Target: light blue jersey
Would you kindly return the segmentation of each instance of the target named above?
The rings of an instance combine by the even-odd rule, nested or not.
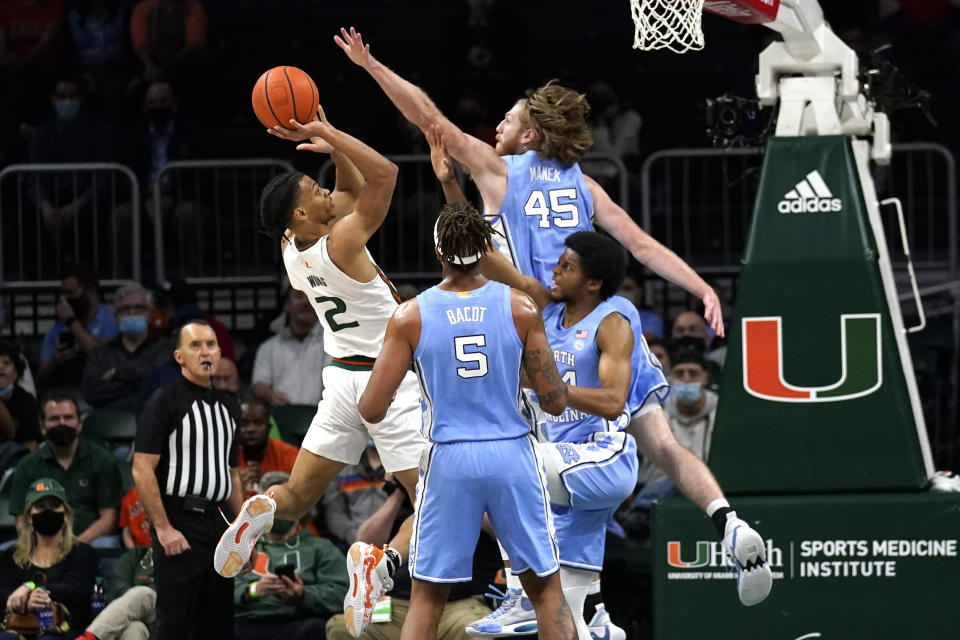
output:
[[[433,442],[473,441],[518,438],[531,432],[530,424],[523,414],[525,403],[519,383],[523,348],[513,319],[509,286],[491,281],[478,289],[461,292],[446,291],[433,287],[417,296],[421,319],[420,339],[414,354],[415,368],[420,382],[424,437]]]
[[[553,350],[557,367],[563,380],[571,385],[598,389],[601,385],[598,373],[600,352],[596,344],[596,332],[602,320],[607,316],[618,311],[608,301],[602,301],[585,317],[568,329],[562,326],[565,304],[557,302],[549,304],[543,311],[543,315],[546,335]],[[604,431],[617,430],[616,424],[603,418],[568,407],[558,416],[547,415],[543,435],[551,442],[585,442],[595,433]]]
[[[593,200],[578,164],[564,165],[556,160],[542,158],[535,149],[519,155],[504,156],[508,172],[507,193],[494,226],[504,234],[510,257],[521,273],[535,277],[549,289],[552,278],[552,270],[565,248],[564,238],[577,231],[593,231]]]
[[[657,359],[650,351],[643,334],[643,330],[640,314],[632,302],[622,296],[614,295],[606,300],[630,322],[632,331],[634,335],[634,346],[631,360],[633,381],[630,389],[627,405],[631,416],[637,412],[652,394],[656,394],[658,401],[663,402],[669,392],[669,384],[666,379],[661,365]]]

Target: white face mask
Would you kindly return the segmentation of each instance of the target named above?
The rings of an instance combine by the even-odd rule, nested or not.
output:
[[[689,405],[695,404],[700,399],[702,392],[702,382],[674,382],[672,385],[672,392],[676,395],[678,404]]]

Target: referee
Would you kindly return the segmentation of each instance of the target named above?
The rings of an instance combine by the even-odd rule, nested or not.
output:
[[[155,640],[212,639],[230,639],[233,634],[233,580],[220,577],[213,568],[213,552],[228,524],[217,510],[222,506],[230,518],[239,511],[242,501],[241,485],[237,465],[237,427],[240,412],[237,403],[226,393],[213,388],[210,382],[221,358],[217,338],[209,323],[193,319],[180,328],[173,357],[181,367],[181,377],[156,391],[140,413],[132,472],[140,498],[152,526],[157,598]]]

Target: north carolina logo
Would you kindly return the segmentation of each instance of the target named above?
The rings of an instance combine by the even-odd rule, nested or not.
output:
[[[743,318],[743,381],[745,390],[754,397],[779,402],[828,402],[848,400],[869,395],[882,385],[882,358],[880,340],[880,313],[863,314],[841,314],[841,374],[839,380],[825,386],[813,387],[799,387],[786,381],[783,374],[782,323],[781,316]]]

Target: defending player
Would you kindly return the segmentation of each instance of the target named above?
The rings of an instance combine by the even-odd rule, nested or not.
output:
[[[593,143],[586,119],[589,109],[584,95],[550,82],[513,105],[497,128],[497,144],[495,149],[453,125],[422,90],[402,78],[375,59],[354,28],[344,30],[334,40],[353,62],[368,72],[407,119],[427,133],[435,124],[454,158],[468,168],[482,196],[485,216],[499,222],[508,241],[500,249],[522,272],[538,279],[546,287],[550,286],[552,268],[564,247],[563,238],[576,230],[593,230],[593,221],[629,250],[633,257],[664,278],[684,288],[703,302],[706,318],[718,335],[723,336],[722,310],[715,292],[679,257],[640,229],[594,180],[581,173],[578,161]]]
[[[521,368],[537,393],[542,410],[557,415],[567,403],[567,386],[561,381],[537,308],[525,294],[483,277],[477,268],[491,238],[491,225],[469,203],[446,204],[435,224],[436,254],[442,265],[442,282],[399,306],[387,328],[383,347],[359,404],[361,415],[371,424],[382,420],[413,362],[421,386],[424,434],[432,443],[421,461],[410,561],[412,584],[410,608],[401,633],[402,640],[436,639],[437,627],[452,583],[470,581],[473,553],[486,511],[534,606],[540,637],[572,640],[577,635],[559,583],[557,549],[546,486],[521,387]]]
[[[296,131],[277,128],[271,133],[287,140],[312,139],[297,148],[330,153],[337,167],[335,191],[331,192],[304,174],[293,172],[276,176],[264,189],[261,196],[261,226],[266,233],[282,238],[281,249],[290,284],[308,295],[324,328],[324,345],[334,362],[323,370],[324,394],[304,440],[287,484],[274,486],[269,494],[250,497],[220,541],[215,554],[215,567],[220,574],[230,578],[242,570],[259,535],[269,528],[274,517],[296,521],[315,504],[331,480],[347,464],[356,464],[371,437],[377,445],[385,470],[393,473],[414,497],[418,465],[425,443],[420,433],[419,397],[415,377],[411,371],[400,381],[397,396],[384,419],[375,424],[363,420],[356,407],[380,350],[387,324],[400,299],[365,247],[367,241],[382,223],[389,207],[397,173],[396,166],[364,143],[332,126],[320,111],[320,119],[303,126],[290,120]],[[409,546],[410,527],[406,525],[383,551],[361,542],[354,543],[347,555],[352,586],[344,602],[347,626],[354,635],[360,635],[369,623],[375,601],[393,584],[390,578]]]

